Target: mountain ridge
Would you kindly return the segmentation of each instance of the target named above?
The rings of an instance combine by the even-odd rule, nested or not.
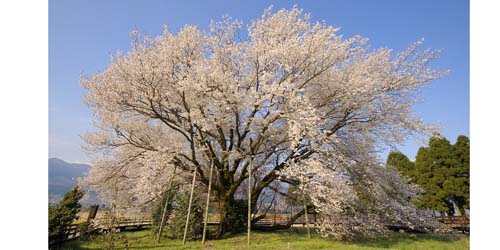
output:
[[[49,203],[56,203],[60,201],[66,192],[70,191],[78,183],[78,179],[86,176],[91,167],[91,166],[87,164],[77,163],[73,163],[67,162],[59,158],[52,157],[48,159],[48,183],[49,199]]]

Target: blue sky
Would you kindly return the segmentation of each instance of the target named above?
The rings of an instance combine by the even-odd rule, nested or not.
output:
[[[340,33],[347,37],[358,35],[369,38],[372,48],[387,47],[399,51],[404,49],[411,43],[421,38],[425,38],[424,47],[444,49],[443,55],[434,65],[437,69],[452,70],[449,75],[426,86],[422,92],[423,102],[414,107],[426,123],[438,124],[443,127],[442,134],[454,142],[458,135],[469,135],[469,2],[464,0],[413,0],[401,1],[397,0],[305,1],[155,1],[101,1],[97,0],[75,1],[49,0],[49,157],[58,157],[69,162],[87,162],[87,156],[82,152],[80,135],[91,128],[92,117],[91,112],[81,101],[85,91],[80,85],[79,80],[82,72],[89,74],[102,70],[110,63],[110,56],[119,50],[126,51],[131,48],[130,31],[137,29],[149,35],[154,36],[161,34],[164,24],[168,25],[170,30],[177,31],[186,24],[194,24],[206,30],[211,20],[217,20],[227,14],[248,24],[252,20],[260,17],[264,9],[271,5],[276,9],[289,8],[296,4],[312,15],[313,20],[322,20],[341,29]],[[414,140],[410,140],[401,146],[400,150],[413,159],[419,146]]]

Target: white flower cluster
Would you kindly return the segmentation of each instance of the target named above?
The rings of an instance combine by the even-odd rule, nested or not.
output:
[[[295,7],[290,10],[280,10],[274,13],[270,8],[257,20],[247,27],[248,38],[241,38],[242,23],[227,17],[220,22],[213,22],[209,32],[203,32],[194,26],[186,26],[174,35],[168,31],[156,38],[142,37],[134,33],[134,48],[127,54],[118,54],[106,69],[89,77],[82,76],[82,84],[88,91],[84,100],[94,113],[96,130],[85,135],[86,148],[95,158],[87,183],[103,193],[107,193],[118,185],[123,195],[123,204],[143,203],[161,194],[176,165],[182,175],[196,168],[201,183],[206,184],[209,162],[213,160],[215,168],[213,188],[221,200],[230,201],[240,186],[248,177],[248,166],[256,173],[253,197],[259,197],[264,189],[279,180],[290,183],[300,182],[321,215],[321,232],[346,234],[365,224],[381,232],[381,222],[387,218],[416,225],[416,209],[408,202],[401,202],[402,198],[413,197],[413,193],[389,170],[379,167],[374,155],[380,145],[400,143],[408,137],[432,132],[413,112],[412,106],[418,99],[419,87],[446,74],[429,68],[429,62],[438,57],[440,51],[420,50],[421,40],[395,56],[390,49],[369,50],[367,39],[357,36],[347,39],[338,34],[338,29],[321,22],[311,23],[310,15]],[[360,209],[363,199],[381,205]],[[253,164],[248,164],[249,157],[253,157]],[[382,209],[388,216],[381,216]]]

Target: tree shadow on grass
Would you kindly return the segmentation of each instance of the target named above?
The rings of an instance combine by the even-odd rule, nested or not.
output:
[[[449,243],[461,240],[461,237],[457,235],[447,235],[425,234],[396,233],[385,236],[380,236],[372,238],[358,239],[351,242],[360,246],[382,248],[390,248],[398,244],[409,245],[416,242],[438,242]]]
[[[359,237],[356,239],[349,241],[343,241],[332,238],[324,238],[312,230],[312,238],[315,239],[321,238],[323,241],[332,243],[332,245],[342,243],[340,244],[352,245],[362,247],[377,248],[386,249],[391,248],[397,245],[412,245],[416,243],[434,242],[451,243],[462,240],[464,235],[456,234],[439,235],[437,234],[409,233],[393,233],[385,236],[363,237]],[[280,241],[287,243],[291,238],[296,242],[304,242],[309,240],[306,237],[307,233],[305,228],[295,228],[294,231],[281,231],[284,237]]]
[[[307,240],[306,228],[295,228],[292,230],[283,230],[272,232],[258,233],[252,234],[252,239],[255,245],[258,249],[269,249],[267,248],[262,248],[262,241],[268,247],[274,246],[279,248],[291,243],[294,249],[326,249],[329,247],[335,247],[335,249],[342,249],[342,246],[351,249],[397,249],[401,247],[405,248],[409,246],[419,245],[425,249],[427,241],[430,246],[437,243],[452,243],[464,239],[459,235],[439,235],[423,234],[395,233],[386,236],[368,237],[361,238],[351,241],[341,241],[331,238],[324,238],[312,230],[312,241]],[[129,249],[200,249],[201,245],[201,241],[190,241],[186,246],[181,246],[181,240],[168,239],[167,237],[163,238],[160,244],[156,244],[155,237],[148,233],[140,234],[128,235],[127,238],[130,243]],[[222,239],[216,240],[209,240],[203,249],[242,249],[246,244],[246,235],[240,234]],[[80,242],[73,244],[68,244],[66,250],[72,249],[76,250],[81,249],[87,249],[86,244],[80,245]],[[97,249],[94,244],[90,249]]]

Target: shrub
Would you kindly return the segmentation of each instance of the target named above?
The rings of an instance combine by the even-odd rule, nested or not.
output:
[[[167,209],[167,213],[166,215],[165,222],[167,222],[169,218],[172,213],[172,202],[174,198],[174,192],[170,192],[166,191],[168,192],[164,192],[161,198],[155,205],[152,215],[152,225],[151,229],[154,235],[158,233],[161,222],[162,217],[165,204],[168,197],[169,203]]]
[[[101,235],[96,238],[94,242],[98,244],[102,250],[108,250],[123,249],[128,250],[130,246],[128,239],[124,233],[119,232],[120,230],[116,228],[118,219],[116,215],[115,207],[113,203],[110,211],[107,211],[104,215],[103,220],[105,228]]]
[[[246,200],[233,200],[235,201],[231,203],[232,205],[227,216],[227,220],[231,222],[231,229],[230,231],[234,233],[239,233],[245,231],[247,227],[248,207],[248,201]]]
[[[175,198],[173,206],[175,215],[171,218],[171,222],[168,227],[171,229],[173,238],[182,239],[184,232],[185,225],[189,204],[190,192],[180,192]],[[202,233],[203,212],[202,205],[199,198],[196,193],[194,193],[189,221],[187,239],[197,239],[201,237]]]

